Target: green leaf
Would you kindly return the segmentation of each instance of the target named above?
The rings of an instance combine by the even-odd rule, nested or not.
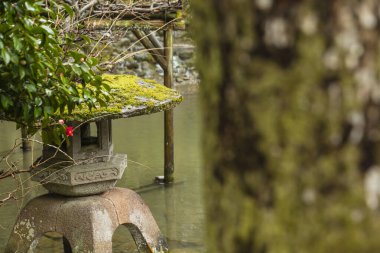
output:
[[[1,51],[1,55],[5,64],[8,65],[10,61],[11,57],[10,59],[10,55],[9,52],[5,49],[7,48],[3,48]]]
[[[83,97],[84,99],[88,99],[91,98],[91,94],[89,90],[85,89],[83,92]]]
[[[72,69],[76,75],[77,74],[79,77],[82,73],[82,72],[81,68],[78,64],[74,64],[70,67],[72,67]]]
[[[25,6],[28,11],[35,12],[36,10],[30,3],[26,1],[25,4]]]
[[[62,3],[62,5],[65,10],[70,17],[73,17],[74,15],[74,11],[73,11],[72,7],[65,3]]]
[[[24,18],[23,16],[23,23],[25,28],[29,31],[30,31],[34,28],[33,25],[34,24],[33,20],[29,17],[25,16]]]
[[[91,77],[88,73],[84,73],[82,76],[82,77],[85,82],[86,83],[90,83],[91,81]]]
[[[45,94],[49,97],[52,95],[53,91],[50,89],[46,88],[45,90]]]
[[[104,82],[102,83],[104,88],[105,88],[105,90],[109,92],[110,90],[111,92],[111,87],[109,85]]]
[[[34,110],[34,118],[37,119],[41,116],[42,112],[41,108],[39,107],[35,107]]]
[[[13,37],[13,45],[16,50],[16,51],[20,52],[22,48],[23,47],[21,42],[19,38],[17,37]]]
[[[89,57],[87,61],[90,66],[94,66],[98,64],[98,59],[94,57]]]
[[[83,62],[81,61],[82,57],[84,60],[86,57],[87,56],[82,53],[74,51],[70,51],[68,54],[72,57],[74,58],[75,62],[79,63]]]
[[[39,97],[35,97],[35,98],[34,102],[37,107],[41,106],[43,103],[42,99]]]
[[[26,84],[24,87],[26,88],[28,92],[33,93],[37,91],[37,89],[35,85],[33,84]]]
[[[50,70],[54,70],[54,68],[52,64],[49,62],[45,61],[41,63],[50,69]]]
[[[47,34],[52,35],[56,34],[54,32],[49,26],[45,25],[41,25],[40,28],[44,30]]]
[[[92,42],[92,40],[90,39],[91,38],[85,35],[80,35],[80,37],[84,40],[86,40],[84,41],[88,44],[91,44]]]
[[[15,64],[19,64],[19,59],[18,55],[14,53],[10,53],[10,58],[12,63],[13,62]]]
[[[60,79],[63,84],[67,85],[69,82],[69,80],[63,75],[59,77],[61,78]],[[69,93],[71,92],[64,87],[66,86],[63,86],[60,88],[64,90],[68,93]]]
[[[88,63],[84,63],[80,65],[80,69],[81,68],[83,72],[89,72],[90,71],[90,67],[86,64]]]
[[[25,69],[24,68],[20,66],[19,69],[19,73],[20,79],[24,79],[24,78],[26,74]]]
[[[9,107],[9,106],[13,105],[13,104],[12,100],[8,97],[2,94],[0,96],[1,104],[4,109],[8,109]]]
[[[42,23],[47,23],[48,22],[45,18],[41,18],[38,20]]]
[[[98,101],[101,107],[107,107],[107,103],[103,100],[102,99],[98,99]]]

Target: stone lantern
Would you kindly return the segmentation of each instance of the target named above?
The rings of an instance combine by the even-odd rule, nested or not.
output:
[[[64,119],[67,125],[73,126],[73,135],[58,148],[50,144],[49,138],[45,138],[42,156],[32,165],[32,179],[39,182],[53,194],[46,194],[33,199],[21,210],[8,241],[5,252],[33,252],[41,236],[47,232],[55,231],[63,235],[65,248],[71,252],[112,252],[112,235],[119,225],[125,225],[130,231],[140,252],[168,252],[168,245],[148,207],[137,193],[125,188],[113,187],[118,179],[120,179],[127,165],[127,154],[114,154],[112,146],[112,119],[136,116],[170,109],[181,102],[182,98],[180,94],[152,81],[139,78],[135,76],[117,75],[104,75],[104,79],[108,81],[111,88],[112,99],[109,103],[107,108],[96,108],[92,110],[77,109],[69,114],[60,115],[55,119]],[[54,131],[54,126],[48,129],[42,129],[47,137],[52,136],[50,131]]]
[[[145,80],[135,76],[123,75],[103,75],[104,79],[108,81],[113,97],[107,108],[96,108],[90,111],[77,109],[70,114],[59,115],[74,128],[73,134],[68,143],[64,143],[59,149],[53,145],[44,144],[42,155],[35,163],[32,170],[33,180],[39,182],[51,192],[68,196],[82,196],[102,193],[113,187],[118,179],[120,179],[127,165],[127,154],[113,154],[112,135],[112,119],[121,118],[126,118],[170,109],[182,101],[182,97],[176,91],[169,89],[150,80]],[[41,131],[53,131],[53,129],[44,129]]]

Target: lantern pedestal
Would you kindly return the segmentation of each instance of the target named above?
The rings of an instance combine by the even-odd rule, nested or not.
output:
[[[165,238],[162,235],[148,207],[136,193],[128,189],[120,188],[115,188],[100,195],[96,195],[84,197],[67,197],[49,194],[38,197],[30,201],[22,210],[17,220],[8,242],[5,253],[24,252],[34,252],[40,238],[47,232],[58,232],[70,243],[72,252],[112,253],[112,237],[116,228],[120,225],[125,225],[131,233],[136,243],[139,252],[149,253],[154,252],[167,252],[168,248]]]

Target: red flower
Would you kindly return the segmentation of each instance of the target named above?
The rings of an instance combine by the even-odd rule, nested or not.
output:
[[[67,126],[66,131],[66,135],[70,137],[71,136],[73,136],[73,127],[71,126]]]

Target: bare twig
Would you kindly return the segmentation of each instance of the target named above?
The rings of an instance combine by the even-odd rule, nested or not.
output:
[[[91,1],[79,10],[79,12],[80,14],[84,12],[88,9],[92,7],[100,1],[96,0],[91,0]]]

